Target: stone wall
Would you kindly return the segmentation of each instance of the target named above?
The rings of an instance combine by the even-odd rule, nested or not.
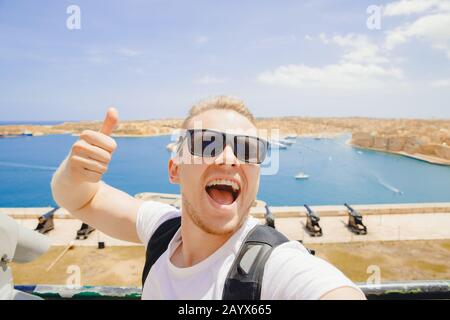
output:
[[[418,132],[418,136],[395,136],[383,134],[376,132],[357,132],[352,135],[351,144],[358,147],[365,148],[371,148],[388,151],[389,152],[402,152],[411,155],[419,155],[430,156],[446,160],[450,160],[450,148],[445,141],[450,140],[441,130],[436,136],[424,135]]]

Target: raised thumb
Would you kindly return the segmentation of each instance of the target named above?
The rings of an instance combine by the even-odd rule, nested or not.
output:
[[[106,135],[110,136],[117,125],[119,120],[118,113],[118,111],[114,108],[109,108],[107,112],[101,129],[100,132]]]

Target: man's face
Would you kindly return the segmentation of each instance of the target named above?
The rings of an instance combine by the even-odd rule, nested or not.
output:
[[[259,187],[260,165],[244,163],[236,158],[231,147],[227,145],[222,154],[209,158],[203,158],[192,155],[187,151],[186,139],[182,146],[182,156],[169,160],[169,173],[172,183],[179,183],[182,196],[182,210],[197,226],[207,233],[221,235],[232,233],[238,228],[246,217],[256,197]],[[253,136],[256,132],[256,128],[247,118],[232,110],[208,110],[193,118],[190,122],[187,129],[198,128],[199,123],[202,129],[206,129],[235,134],[249,135],[249,132],[253,131]]]

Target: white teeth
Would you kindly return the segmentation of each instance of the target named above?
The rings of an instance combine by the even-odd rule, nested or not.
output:
[[[207,188],[208,187],[215,185],[227,185],[232,187],[233,189],[233,190],[237,191],[241,188],[240,187],[236,182],[229,180],[221,179],[218,179],[211,181],[207,184]]]

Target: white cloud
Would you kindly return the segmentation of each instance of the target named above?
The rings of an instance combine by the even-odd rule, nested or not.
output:
[[[385,44],[385,48],[391,50],[398,46],[409,42],[413,40],[418,40],[430,43],[432,48],[444,51],[450,60],[450,0],[402,0],[389,3],[385,6],[383,12],[385,16],[408,16],[414,14],[420,15],[413,21],[406,23],[386,32]]]
[[[326,45],[336,45],[345,49],[338,62],[338,63],[317,67],[310,66],[303,64],[294,65],[294,64],[281,66],[273,70],[262,72],[257,78],[258,81],[266,84],[277,85],[301,88],[302,87],[324,87],[329,88],[334,87],[338,88],[349,87],[370,87],[382,85],[388,81],[397,81],[403,78],[403,73],[401,69],[390,66],[390,62],[388,58],[379,46],[369,41],[366,36],[357,34],[337,35],[330,37],[323,33],[318,36],[319,40]]]
[[[321,41],[326,44],[333,43],[344,48],[345,48],[345,53],[342,58],[342,60],[347,62],[354,63],[372,64],[387,63],[390,61],[389,60],[379,47],[379,46],[369,41],[367,37],[363,35],[357,34],[349,34],[344,36],[336,35],[330,38],[326,37],[326,35],[322,34],[320,36]]]
[[[404,58],[395,56],[391,50],[402,44],[414,40],[419,40],[429,44],[435,49],[443,50],[450,60],[450,0],[401,0],[389,3],[383,8],[384,17],[393,16],[410,16],[414,14],[413,18],[407,18],[409,22],[401,24],[386,32],[384,39],[377,42],[372,41],[367,35],[358,34],[334,35],[330,36],[322,33],[315,37],[308,35],[304,38],[309,41],[317,40],[328,46],[338,46],[343,50],[336,62],[321,66],[313,66],[305,64],[297,64],[283,65],[271,70],[267,70],[259,74],[257,78],[259,82],[274,85],[279,85],[299,88],[306,87],[342,88],[347,87],[371,87],[395,84],[406,84],[403,71],[399,66]],[[434,87],[449,87],[449,80],[438,80],[429,84]]]
[[[327,37],[324,33],[320,33],[319,36],[319,38],[323,43],[328,44],[329,42],[328,38]]]
[[[194,79],[194,84],[204,85],[217,84],[225,83],[226,81],[226,79],[218,78],[213,76],[207,75],[204,76],[199,78],[195,80]]]
[[[418,14],[423,13],[431,9],[443,10],[450,10],[450,1],[446,0],[402,0],[389,3],[383,8],[383,16],[399,16],[404,15],[408,16],[414,14]]]
[[[118,56],[116,55],[124,56],[130,58],[138,56],[142,54],[142,52],[133,49],[125,48],[121,48],[114,51],[110,51],[99,49],[91,49],[86,51],[86,59],[91,63],[97,65],[103,65],[108,64],[114,61]],[[117,53],[115,55],[110,53]]]
[[[134,57],[138,56],[142,54],[142,52],[133,49],[127,48],[120,48],[118,51],[118,53],[124,56],[129,57]]]
[[[432,81],[430,85],[433,87],[450,87],[450,79],[442,79],[438,80]]]
[[[194,42],[198,44],[203,44],[208,42],[209,40],[209,38],[207,36],[203,35],[198,35],[194,38]]]
[[[281,66],[272,71],[268,71],[263,73],[258,76],[258,81],[268,84],[287,86],[300,88],[301,87],[335,87],[339,88],[348,87],[368,87],[382,84],[387,80],[395,80],[402,79],[403,75],[401,70],[397,68],[387,68],[373,64],[362,64],[342,62],[337,64],[332,64],[321,67],[312,67],[301,64],[299,65],[291,65]]]
[[[106,56],[104,52],[100,50],[96,49],[91,49],[87,51],[86,52],[86,59],[91,63],[97,65],[103,65],[109,63],[110,61]]]
[[[444,50],[450,59],[450,13],[438,13],[436,14],[427,15],[419,18],[411,24],[406,24],[387,32],[385,43],[386,49],[392,49],[401,44],[408,42],[413,39],[419,39],[430,42],[433,48],[437,49]]]

